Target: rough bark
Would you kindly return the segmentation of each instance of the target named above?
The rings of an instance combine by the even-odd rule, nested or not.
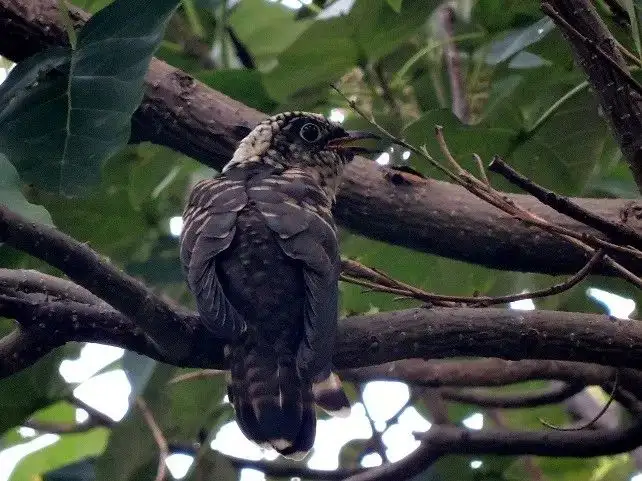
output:
[[[339,195],[335,213],[340,224],[353,231],[380,240],[443,256],[501,269],[556,274],[571,273],[582,267],[587,261],[584,253],[559,239],[524,225],[478,199],[461,187],[380,167],[363,159],[357,159],[348,170]],[[207,87],[183,72],[153,58],[147,78],[145,98],[133,118],[132,142],[147,140],[174,148],[208,165],[219,168],[228,160],[239,139],[265,115]],[[50,44],[66,43],[66,34],[59,21],[55,0],[0,0],[0,54],[19,61]],[[574,199],[579,205],[615,222],[626,216],[630,227],[642,234],[642,203],[635,201],[596,199]],[[533,197],[515,195],[516,202],[551,221],[580,232],[596,232],[541,205]],[[628,264],[635,273],[642,273],[642,261]],[[79,26],[88,16],[76,11],[73,17]]]
[[[549,3],[584,39],[580,38],[554,18],[559,27],[571,46],[577,63],[582,67],[595,91],[616,139],[629,165],[638,186],[642,190],[642,96],[623,80],[622,74],[600,56],[596,50],[597,46],[625,72],[628,68],[615,40],[589,0],[547,0],[541,3]]]

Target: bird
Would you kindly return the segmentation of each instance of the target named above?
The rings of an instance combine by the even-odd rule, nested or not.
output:
[[[359,145],[361,139],[379,138],[370,132],[349,131],[320,114],[296,111],[276,114],[259,123],[239,144],[232,157],[218,176],[200,181],[193,187],[184,211],[180,247],[181,263],[201,319],[206,328],[225,343],[224,351],[228,365],[228,395],[241,430],[247,438],[262,446],[274,449],[284,456],[301,460],[314,444],[316,426],[315,404],[334,415],[345,416],[350,413],[350,404],[339,378],[332,370],[338,320],[338,287],[340,260],[336,226],[331,211],[344,168],[357,154],[373,152]]]

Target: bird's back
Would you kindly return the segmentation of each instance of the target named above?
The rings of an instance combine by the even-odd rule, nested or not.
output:
[[[297,352],[303,337],[303,314],[305,295],[302,263],[285,255],[275,235],[253,203],[249,203],[238,213],[235,235],[230,245],[217,259],[218,276],[225,295],[246,322],[247,330],[240,340],[228,345],[228,356],[231,374],[228,392],[235,409],[239,425],[246,436],[260,443],[272,446],[284,455],[307,452],[311,447],[314,439],[316,423],[311,383],[301,377],[296,365]]]

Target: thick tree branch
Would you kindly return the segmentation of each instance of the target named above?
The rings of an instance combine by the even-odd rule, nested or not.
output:
[[[417,309],[350,317],[341,320],[335,363],[338,368],[361,367],[410,357],[443,358],[463,356],[570,360],[636,368],[642,363],[642,328],[635,322],[610,319],[606,316],[550,311],[520,311],[484,308]],[[5,315],[14,315],[25,324],[24,329],[42,341],[45,333],[50,339],[39,346],[41,355],[66,340],[100,342],[122,346],[160,360],[168,361],[127,318],[115,310],[75,303],[49,302],[34,306],[27,302],[18,300]],[[205,329],[198,325],[193,333],[183,334],[192,347],[189,356],[168,360],[181,367],[224,368],[222,343],[211,336]],[[13,372],[4,368],[0,375],[8,375]],[[189,323],[199,324],[195,315]],[[33,363],[39,357],[31,353]],[[14,356],[8,351],[7,360]],[[158,326],[166,326],[161,319]]]
[[[357,159],[347,170],[335,211],[338,220],[343,226],[370,237],[431,253],[502,269],[558,274],[576,272],[588,261],[587,255],[575,247],[550,235],[527,227],[511,217],[484,203],[460,187],[380,167],[363,159]],[[263,115],[199,83],[186,74],[158,60],[152,60],[146,82],[146,96],[134,117],[132,139],[136,141],[148,140],[174,148],[218,169],[228,160],[238,141]],[[19,61],[51,44],[66,43],[66,34],[59,22],[56,0],[0,0],[0,54]],[[596,199],[575,199],[582,207],[614,222],[627,214],[629,227],[642,234],[642,202]],[[578,232],[597,233],[591,229],[541,205],[529,196],[514,196],[519,204],[551,222]],[[634,273],[642,273],[642,261],[635,261],[627,264]],[[79,26],[87,16],[76,13],[75,18]]]
[[[11,292],[32,293],[41,293],[50,297],[54,300],[69,301],[93,305],[102,305],[106,304],[103,300],[93,294],[77,284],[73,282],[33,270],[16,270],[0,268],[0,293],[7,294]]]
[[[640,94],[632,84],[632,78],[628,73],[627,66],[617,47],[617,43],[597,13],[591,2],[587,0],[547,0],[542,2],[542,7],[553,19],[571,45],[575,58],[586,74],[598,97],[600,103],[637,183],[642,191],[642,103]]]
[[[15,248],[31,254],[61,270],[71,279],[135,320],[168,357],[187,355],[189,348],[181,335],[187,325],[186,319],[177,322],[181,317],[181,310],[170,306],[155,295],[143,284],[100,259],[99,255],[87,246],[51,227],[30,222],[10,211],[5,206],[0,206],[0,240]]]

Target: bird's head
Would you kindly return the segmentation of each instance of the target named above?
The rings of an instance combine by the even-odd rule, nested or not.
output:
[[[286,169],[296,167],[314,171],[319,174],[321,180],[339,177],[345,164],[351,161],[357,153],[368,153],[372,151],[359,146],[358,142],[364,139],[379,139],[375,135],[367,132],[347,131],[339,124],[331,121],[319,114],[303,112],[288,112],[275,115],[262,122],[249,133],[240,143],[232,159],[226,166],[224,171],[241,164],[260,162]]]

